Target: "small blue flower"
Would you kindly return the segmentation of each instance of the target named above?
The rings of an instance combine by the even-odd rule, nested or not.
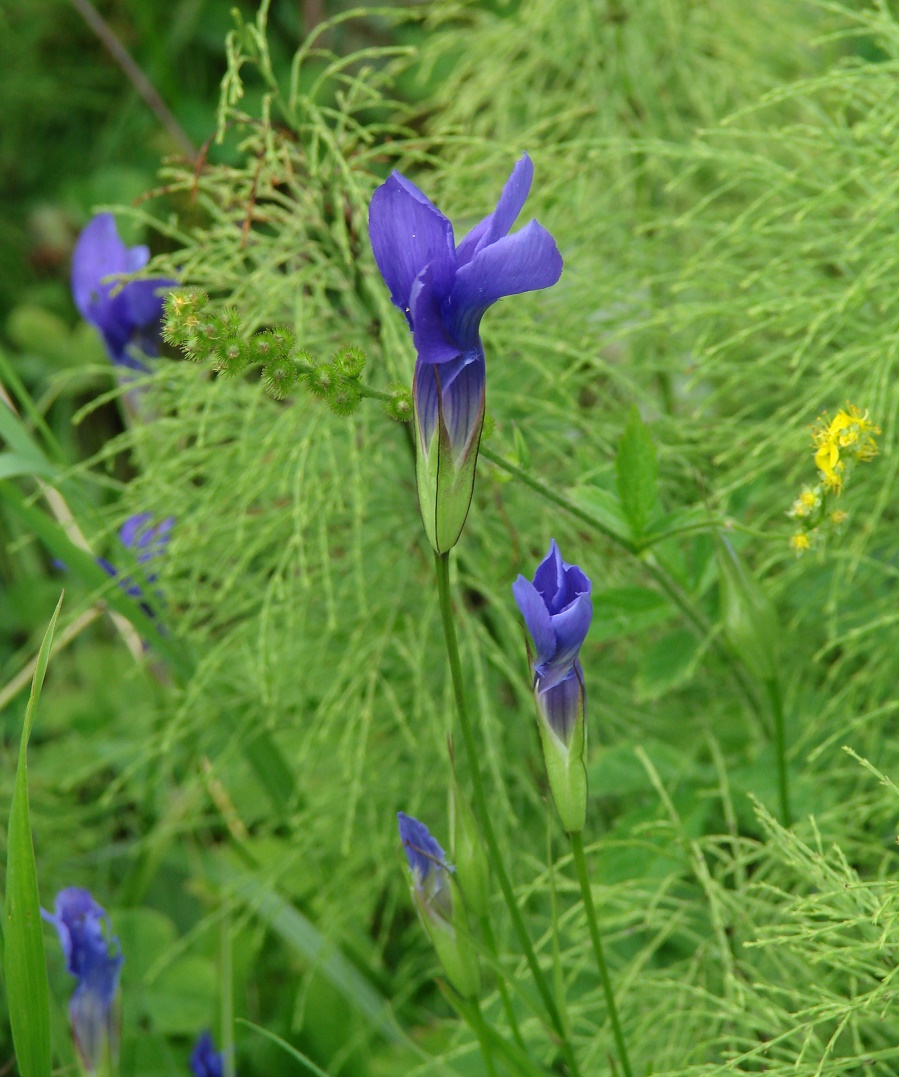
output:
[[[477,996],[480,982],[476,950],[473,946],[464,901],[454,899],[451,875],[453,869],[446,861],[445,853],[423,823],[399,811],[398,816],[399,833],[408,861],[412,882],[411,892],[423,925],[452,984],[465,998]]]
[[[166,279],[132,281],[120,286],[113,277],[134,273],[146,266],[150,256],[147,246],[127,247],[120,238],[112,214],[105,213],[95,216],[81,232],[74,248],[71,271],[71,284],[74,301],[82,317],[100,331],[113,364],[140,372],[147,371],[146,365],[132,352],[132,348],[146,356],[157,355],[163,303],[160,291],[174,287],[177,282]]]
[[[586,774],[583,761],[586,740],[584,675],[578,656],[592,620],[591,582],[578,566],[565,563],[553,539],[546,557],[537,568],[533,582],[520,575],[511,588],[534,644],[535,652],[531,657],[538,722],[551,789],[566,831],[575,832],[583,829],[586,813]]]
[[[369,215],[370,236],[375,259],[395,305],[405,313],[417,352],[413,389],[417,435],[417,472],[422,515],[429,539],[437,552],[444,552],[457,542],[470,504],[485,401],[486,365],[479,329],[482,316],[491,305],[503,297],[548,287],[560,279],[562,259],[550,233],[534,220],[512,236],[508,234],[527,198],[533,177],[533,164],[526,154],[516,163],[495,209],[456,245],[451,223],[415,185],[396,171],[373,193]]]
[[[90,1072],[96,1072],[107,1048],[114,1050],[115,1033],[112,1009],[124,960],[118,938],[113,935],[108,915],[87,890],[73,887],[57,893],[54,916],[42,911],[43,918],[56,927],[65,958],[67,971],[78,979],[69,1007],[74,1042],[85,1065]]]
[[[425,909],[450,921],[452,914],[452,898],[450,878],[451,867],[447,865],[444,851],[425,825],[402,812],[398,812],[399,833],[409,864],[414,886]]]
[[[199,1037],[190,1056],[190,1067],[194,1077],[223,1077],[224,1067],[223,1053],[216,1052],[210,1031],[205,1031]]]
[[[128,518],[119,532],[120,541],[128,549],[133,551],[139,564],[144,565],[163,555],[168,545],[171,530],[175,522],[173,517],[164,518],[159,524],[153,526],[151,513],[139,513]],[[119,585],[129,596],[140,599],[144,593],[142,587],[130,576],[121,577],[117,568],[105,558],[97,558],[97,563],[112,577],[119,580]],[[153,610],[146,602],[142,602],[141,607],[148,616],[154,616]],[[153,583],[157,578],[157,573],[146,573],[146,583]]]

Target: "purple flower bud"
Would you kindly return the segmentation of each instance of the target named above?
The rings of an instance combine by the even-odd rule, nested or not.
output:
[[[583,691],[583,675],[578,655],[592,620],[591,583],[580,567],[563,562],[556,543],[552,539],[547,556],[537,568],[533,583],[521,575],[513,585],[513,593],[535,647],[533,659],[534,687],[552,728],[563,743],[569,741],[576,716],[577,698]]]
[[[118,938],[113,935],[108,915],[87,890],[71,887],[57,893],[54,916],[42,911],[43,918],[56,927],[65,958],[68,972],[77,978],[78,982],[70,1002],[70,1016],[74,1042],[85,1065],[90,1072],[96,1072],[108,1047],[114,1053],[115,1032],[112,1011],[113,1001],[117,990],[123,959]]]
[[[551,234],[534,220],[512,236],[508,234],[527,198],[533,177],[533,166],[526,154],[516,163],[495,209],[456,245],[451,223],[415,185],[396,171],[373,193],[369,214],[370,236],[375,259],[396,306],[405,313],[417,352],[413,391],[417,437],[417,473],[421,510],[428,538],[437,552],[445,552],[457,542],[469,508],[484,412],[486,373],[484,352],[479,333],[481,318],[490,306],[503,297],[552,286],[560,277],[563,262]]]
[[[134,273],[146,265],[150,256],[147,246],[126,247],[118,234],[114,217],[108,213],[96,215],[81,232],[74,248],[71,271],[71,284],[74,301],[82,317],[100,331],[110,358],[115,365],[142,372],[148,369],[132,349],[146,356],[157,355],[164,299],[158,292],[175,287],[176,281],[163,278],[128,282],[120,286],[116,280],[107,278]]]
[[[437,841],[433,838],[425,825],[404,813],[398,812],[399,833],[408,860],[414,886],[420,899],[419,906],[423,906],[427,913],[435,913],[446,920],[452,919],[452,895],[449,875],[452,869],[446,862],[445,853]]]
[[[591,583],[580,567],[564,563],[554,539],[546,557],[537,569],[532,583],[520,575],[511,588],[536,650],[531,657],[539,728],[551,789],[566,830],[573,833],[583,828],[586,812],[586,775],[583,760],[586,739],[584,677],[578,655],[592,620]]]
[[[213,1039],[208,1030],[201,1034],[196,1043],[190,1057],[190,1067],[194,1077],[223,1077],[224,1067],[223,1055],[215,1050]]]

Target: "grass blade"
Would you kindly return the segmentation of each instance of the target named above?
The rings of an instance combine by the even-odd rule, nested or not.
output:
[[[36,868],[29,816],[27,776],[27,746],[49,659],[55,628],[63,599],[61,595],[40,648],[21,739],[8,830],[7,887],[5,898],[5,971],[10,1020],[19,1071],[23,1077],[49,1077],[51,1069],[49,995]]]

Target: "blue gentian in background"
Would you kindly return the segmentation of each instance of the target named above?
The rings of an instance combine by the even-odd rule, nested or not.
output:
[[[405,313],[417,352],[413,391],[417,437],[416,467],[421,511],[428,539],[439,554],[456,544],[469,508],[484,412],[486,375],[484,352],[478,329],[486,309],[503,297],[551,286],[560,278],[563,262],[551,234],[534,220],[512,236],[508,234],[526,200],[533,177],[533,163],[525,154],[514,167],[495,209],[456,245],[451,223],[414,184],[396,171],[373,193],[369,215],[370,236],[375,259],[395,305]]]
[[[141,373],[148,369],[139,356],[155,356],[158,352],[163,303],[160,292],[175,286],[175,281],[162,278],[121,283],[109,277],[130,274],[143,268],[149,260],[149,248],[141,245],[129,248],[120,239],[113,214],[103,213],[94,217],[79,235],[72,255],[71,284],[74,301],[82,317],[100,331],[112,363]]]
[[[171,530],[175,522],[173,517],[164,518],[159,524],[153,526],[151,513],[139,513],[128,518],[118,533],[123,545],[134,553],[139,564],[145,565],[164,554],[168,544]],[[120,587],[130,596],[140,600],[144,595],[143,587],[130,576],[121,576],[119,570],[110,562],[104,558],[97,558],[97,563],[112,577],[118,580]],[[141,601],[141,607],[148,616],[154,616],[154,612],[146,601]],[[158,578],[156,573],[148,572],[144,575],[146,583],[151,584]]]
[[[43,918],[56,927],[62,947],[68,972],[79,979],[69,1006],[74,1042],[87,1069],[94,1073],[99,1068],[107,1050],[114,1055],[116,1034],[113,1016],[113,1004],[124,959],[118,939],[112,933],[108,915],[87,890],[73,887],[60,891],[56,896],[54,916],[42,910]]]
[[[534,645],[535,653],[531,655],[538,722],[551,789],[566,830],[573,833],[583,828],[586,815],[586,773],[583,760],[586,739],[584,677],[578,655],[592,620],[591,582],[580,568],[563,561],[553,539],[546,557],[537,568],[533,582],[520,575],[511,588]]]
[[[444,851],[425,825],[400,811],[398,817],[399,833],[408,861],[412,883],[411,891],[422,922],[451,982],[464,997],[471,997],[477,994],[480,982],[476,954],[471,941],[464,905],[458,894],[454,898],[451,875],[453,868],[447,864]]]
[[[224,1062],[223,1055],[215,1050],[213,1039],[209,1031],[205,1031],[199,1037],[190,1056],[190,1067],[194,1077],[223,1077],[224,1069]]]

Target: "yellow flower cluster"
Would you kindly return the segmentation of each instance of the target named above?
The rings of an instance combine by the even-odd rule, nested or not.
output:
[[[872,435],[881,433],[880,428],[868,421],[868,412],[863,413],[856,407],[847,403],[847,409],[841,409],[831,421],[822,417],[813,429],[812,434],[815,450],[814,459],[827,489],[839,494],[843,484],[847,460],[868,461],[877,455],[877,446]]]
[[[880,428],[869,421],[867,414],[848,402],[845,409],[840,409],[834,417],[822,416],[812,428],[814,459],[819,475],[819,482],[813,487],[806,486],[794,501],[787,515],[797,520],[799,527],[789,539],[790,548],[799,556],[811,549],[819,536],[819,528],[824,522],[838,529],[848,518],[848,514],[840,509],[826,510],[829,496],[838,496],[844,488],[853,463],[871,461],[878,453],[874,436],[881,433]]]

